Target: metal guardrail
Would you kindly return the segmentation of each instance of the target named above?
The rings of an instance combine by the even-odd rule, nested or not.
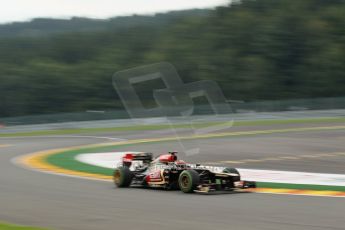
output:
[[[345,117],[345,109],[343,110],[320,110],[298,111],[272,112],[262,112],[240,113],[225,115],[199,115],[190,117],[188,121],[179,117],[168,117],[170,118],[163,117],[136,119],[121,119],[101,120],[81,121],[77,121],[53,123],[9,126],[7,127],[0,128],[0,133],[8,133],[29,132],[36,131],[55,130],[78,129],[101,128],[124,127],[143,125],[165,125],[169,123],[180,124],[187,123],[191,121],[196,123],[205,122],[228,121],[234,120],[237,121],[264,120],[271,120],[298,119],[321,118],[334,118]]]
[[[113,110],[111,111],[88,111],[76,113],[65,113],[44,115],[0,118],[0,132],[7,132],[11,130],[24,130],[29,131],[36,130],[59,129],[82,128],[95,128],[124,126],[141,124],[149,122],[158,124],[166,123],[166,120],[159,118],[154,118],[131,120],[125,110]],[[228,118],[241,120],[242,119],[254,120],[259,119],[283,119],[290,118],[323,117],[345,116],[345,97],[339,98],[298,99],[294,100],[276,101],[236,102],[232,101],[230,104],[233,110],[233,114],[229,114]],[[194,106],[194,112],[195,118],[204,117],[209,120],[219,119],[219,116],[211,116],[214,114],[211,106],[207,105]]]

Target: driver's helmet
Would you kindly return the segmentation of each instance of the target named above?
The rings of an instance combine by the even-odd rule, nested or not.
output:
[[[161,155],[155,159],[155,162],[166,163],[172,163],[177,161],[178,160],[176,154],[177,152],[175,151],[173,152],[169,152],[169,154],[165,154]]]

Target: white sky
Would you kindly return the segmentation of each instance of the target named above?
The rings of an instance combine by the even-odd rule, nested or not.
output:
[[[17,21],[26,21],[38,17],[63,18],[68,18],[74,16],[97,18],[107,18],[117,16],[136,14],[146,14],[165,11],[196,8],[207,8],[221,5],[225,5],[231,0],[0,0],[0,23],[3,23]]]

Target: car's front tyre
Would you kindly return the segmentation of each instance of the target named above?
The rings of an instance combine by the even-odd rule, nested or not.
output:
[[[234,182],[242,180],[241,179],[241,177],[239,171],[235,168],[225,168],[223,171],[223,173],[225,173],[238,174],[238,176],[233,177],[233,180]]]

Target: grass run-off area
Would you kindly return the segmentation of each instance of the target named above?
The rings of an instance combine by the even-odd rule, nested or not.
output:
[[[31,227],[27,226],[16,225],[0,222],[0,230],[47,230],[47,229],[35,227]]]
[[[70,170],[75,171],[94,174],[112,177],[113,169],[101,167],[84,163],[75,159],[77,155],[82,154],[88,153],[105,152],[110,152],[121,148],[122,147],[131,145],[129,144],[123,144],[121,145],[116,145],[97,147],[88,147],[71,150],[63,151],[49,156],[44,160],[48,163],[57,167]],[[273,183],[267,182],[257,182],[257,186],[260,188],[270,188],[291,189],[314,190],[321,191],[319,190],[336,191],[345,192],[345,187],[343,186],[312,185],[298,184]],[[139,145],[145,145],[149,143],[142,143]],[[149,144],[160,143],[158,142],[153,142]]]
[[[156,130],[167,129],[172,127],[167,124],[161,124],[159,125],[135,125],[123,127],[96,128],[69,129],[46,130],[42,131],[23,132],[9,133],[0,133],[0,137],[6,137],[29,136],[34,136],[57,135],[71,134],[90,133],[104,132],[119,131],[135,131]],[[255,126],[293,124],[297,124],[320,123],[318,124],[327,123],[337,123],[344,122],[345,118],[340,117],[338,118],[314,118],[292,119],[282,119],[284,120],[276,119],[255,120],[241,121],[234,121],[233,125],[234,127],[243,126]],[[223,122],[207,122],[205,123],[193,123],[193,128],[201,128],[210,126],[215,125],[220,125],[225,123]],[[192,126],[189,124],[176,124],[173,128],[189,128]]]

